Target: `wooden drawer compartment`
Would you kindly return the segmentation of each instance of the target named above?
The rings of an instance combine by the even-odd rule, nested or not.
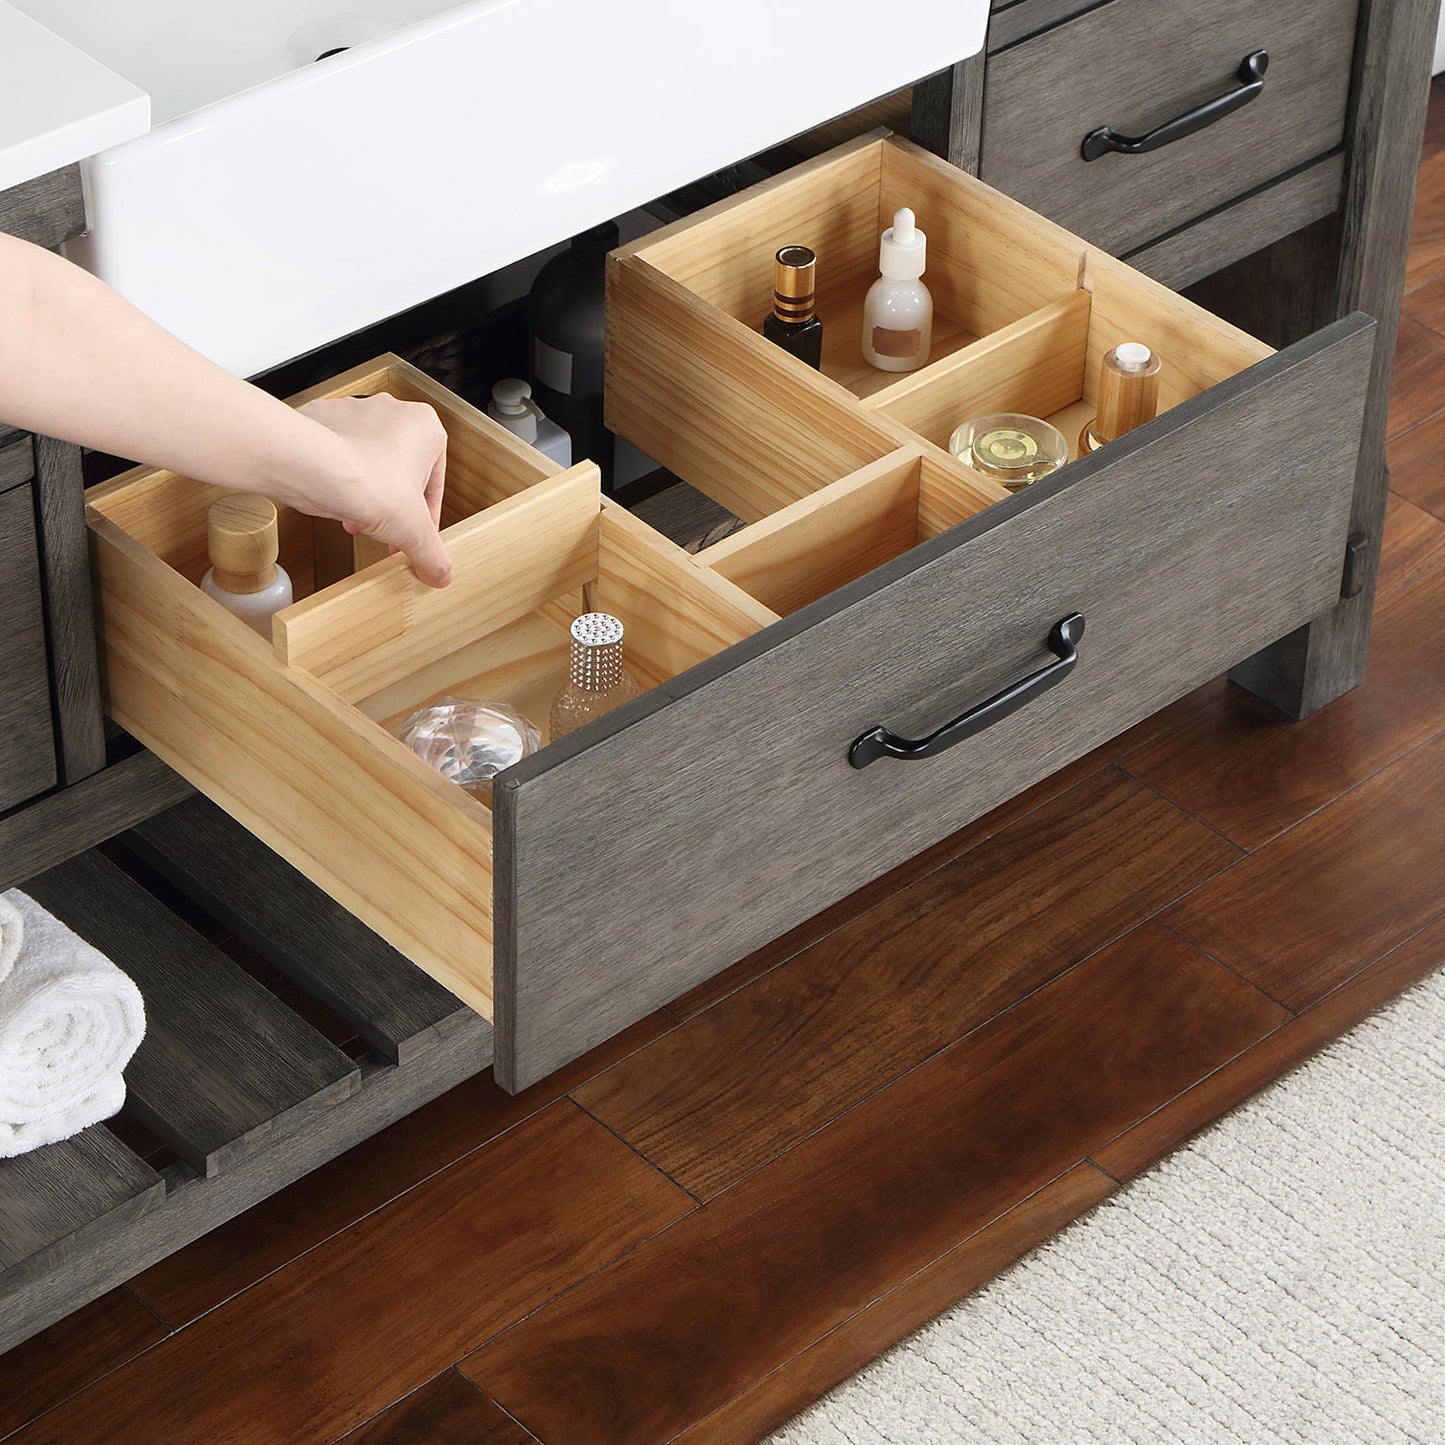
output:
[[[628,619],[628,664],[643,685],[652,688],[774,621],[776,615],[721,577],[691,566],[683,551],[601,497],[597,467],[584,462],[564,471],[396,358],[384,358],[300,397],[389,393],[437,406],[449,434],[449,476],[443,519],[456,579],[444,593],[420,585],[403,558],[388,558],[319,590],[312,590],[324,525],[282,509],[281,552],[299,599],[276,618],[271,645],[201,592],[207,511],[218,490],[160,470],[133,471],[91,494],[89,517],[98,561],[110,712],[120,722],[263,840],[478,1012],[493,1017],[493,822],[490,810],[419,762],[388,730],[415,707],[442,696],[505,697],[545,730],[551,696],[566,675],[569,621],[588,607],[610,608]]]
[[[1337,593],[1373,328],[1357,317],[1278,355],[970,178],[900,141],[870,138],[614,255],[609,276],[609,403],[614,427],[745,519],[743,530],[694,558],[600,496],[590,463],[563,472],[394,359],[336,380],[326,394],[384,390],[437,405],[451,437],[446,517],[457,581],[430,593],[394,558],[302,597],[278,619],[271,647],[199,593],[208,490],[167,474],[132,473],[93,501],[113,713],[121,722],[338,900],[495,1023],[497,1079],[518,1089],[1328,606]],[[958,238],[934,252],[928,279],[954,309],[957,332],[922,372],[883,380],[853,375],[843,348],[830,378],[782,354],[758,335],[774,247],[795,240],[818,246],[827,277],[831,244],[873,251],[881,216],[909,200],[930,234]],[[503,773],[490,811],[427,770],[386,729],[414,705],[445,693],[510,698],[540,724],[561,674],[567,622],[587,605],[622,615],[643,696]],[[1128,336],[1152,340],[1170,366],[1159,419],[1015,497],[962,469],[938,444],[955,411],[1028,404],[1074,427],[1088,414],[1103,349]],[[852,742],[875,725],[926,731],[1048,662],[1050,629],[1077,610],[1089,625],[1068,683],[927,764],[849,765]],[[824,282],[846,316],[870,278],[856,258]],[[305,519],[285,517],[285,547],[303,579],[315,546]]]
[[[986,181],[1107,249],[1118,252],[1135,248],[1333,149],[1343,140],[1359,0],[1202,0],[1192,5],[1159,5],[1153,0],[1114,0],[989,57],[979,173]],[[1252,101],[1203,129],[1143,154],[1109,154],[1087,162],[1081,150],[1085,136],[1104,125],[1135,139],[1242,86],[1240,67],[1246,56],[1263,49],[1270,57],[1262,89]]]

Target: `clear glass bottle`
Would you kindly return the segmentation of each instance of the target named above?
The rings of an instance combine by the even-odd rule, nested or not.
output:
[[[623,665],[622,654],[624,630],[621,621],[609,614],[594,611],[577,618],[571,626],[570,679],[556,696],[550,709],[549,740],[554,742],[641,693],[642,689]]]

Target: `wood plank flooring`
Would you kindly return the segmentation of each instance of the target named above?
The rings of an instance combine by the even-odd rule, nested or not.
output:
[[[1314,718],[1293,727],[1223,680],[1216,681],[801,927],[516,1100],[475,1079],[0,1359],[0,1438],[22,1442],[481,1442],[486,1445],[753,1441],[1445,959],[1445,650],[1438,644],[1445,580],[1445,91],[1437,84],[1422,172],[1390,425],[1393,487],[1369,681]]]

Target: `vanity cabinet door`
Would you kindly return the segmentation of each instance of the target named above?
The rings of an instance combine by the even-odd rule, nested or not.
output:
[[[1192,4],[1161,5],[1154,0],[1113,0],[990,56],[988,63],[980,177],[1105,249],[1125,253],[1326,153],[1342,142],[1349,94],[1359,0],[1198,0]],[[1168,126],[1213,104],[1216,119],[1198,129],[1175,125],[1179,138],[1136,153],[1106,152],[1085,160],[1084,138],[1108,126],[1123,140],[1166,140]],[[1263,52],[1268,58],[1261,73],[1250,70],[1245,60]]]
[[[32,446],[29,438],[17,439],[12,435],[8,444],[0,439],[0,813],[55,785],[57,778],[33,491],[30,481]],[[14,484],[18,476],[27,478],[18,485]]]
[[[506,1088],[521,1088],[1331,606],[1338,599],[1374,326],[1355,315],[1215,386],[1109,446],[941,534],[648,693],[640,702],[521,763],[500,779],[496,795],[495,1070]],[[1065,679],[979,733],[927,759],[850,765],[852,744],[878,725],[917,739],[1061,659],[1046,643],[1060,621],[1077,613],[1087,624]]]

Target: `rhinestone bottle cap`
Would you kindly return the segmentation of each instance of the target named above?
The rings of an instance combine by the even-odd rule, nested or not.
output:
[[[597,692],[606,691],[618,685],[623,677],[622,650],[624,628],[620,620],[609,614],[594,611],[578,617],[571,625],[571,682],[583,690]]]

